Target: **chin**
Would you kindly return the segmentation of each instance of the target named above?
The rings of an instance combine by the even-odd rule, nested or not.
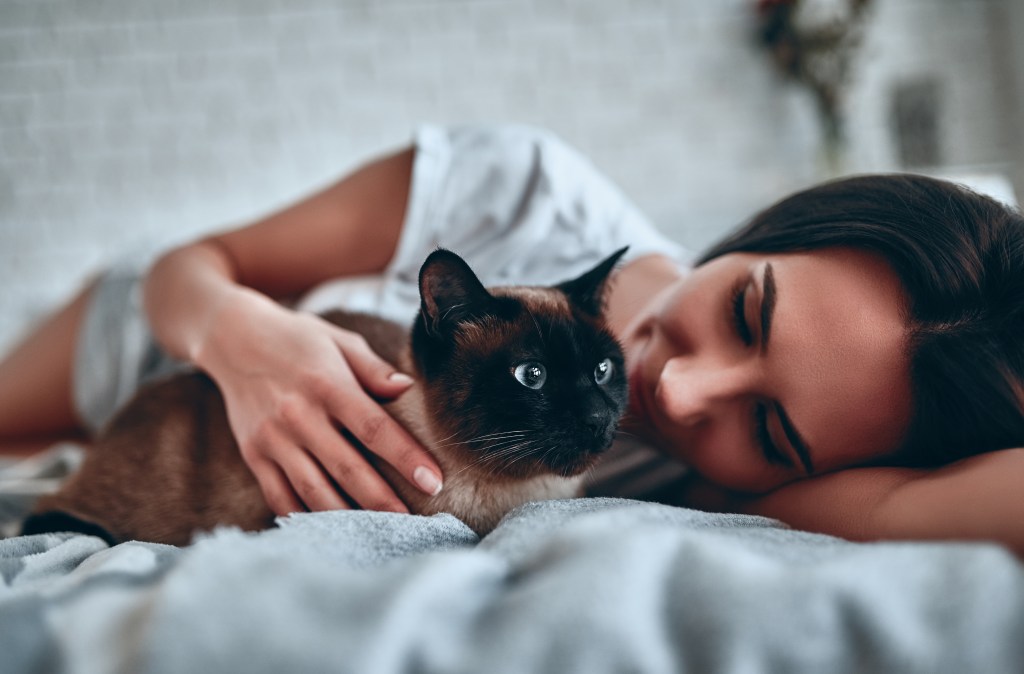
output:
[[[599,454],[589,453],[584,455],[568,456],[563,461],[547,462],[545,469],[541,471],[567,478],[577,476],[585,472],[593,466]]]
[[[726,490],[752,495],[760,495],[771,491],[785,484],[786,480],[771,479],[763,476],[737,476],[728,472],[723,473],[712,470],[708,471],[701,470],[699,466],[692,465],[693,470],[710,482]]]
[[[521,480],[547,476],[555,476],[565,478],[571,478],[581,475],[593,466],[596,461],[598,454],[594,453],[567,453],[565,455],[552,457],[524,459],[512,465],[502,466],[498,472],[508,477]]]

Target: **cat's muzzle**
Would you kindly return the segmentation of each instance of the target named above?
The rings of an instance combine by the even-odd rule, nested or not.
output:
[[[617,428],[617,420],[611,420],[603,416],[588,418],[578,426],[575,433],[567,434],[558,445],[558,450],[543,453],[538,459],[553,472],[566,476],[576,475],[590,468],[598,456],[610,448]]]

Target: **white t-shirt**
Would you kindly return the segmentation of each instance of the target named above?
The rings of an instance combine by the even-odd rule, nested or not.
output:
[[[323,283],[301,300],[299,309],[318,312],[335,307],[370,312],[410,324],[419,306],[418,270],[429,253],[439,246],[455,251],[469,263],[485,285],[548,285],[576,277],[624,245],[631,246],[622,262],[657,252],[687,265],[692,261],[689,252],[657,231],[638,209],[583,156],[547,130],[517,125],[480,125],[449,128],[422,126],[415,135],[416,151],[408,206],[396,253],[382,275],[339,279]]]
[[[423,125],[415,135],[416,150],[411,189],[405,221],[395,255],[382,275],[331,280],[315,288],[299,304],[299,309],[319,312],[333,308],[365,311],[410,324],[419,308],[418,273],[424,259],[439,246],[455,251],[467,261],[485,285],[550,285],[578,276],[621,247],[630,246],[623,263],[656,252],[689,266],[691,253],[656,230],[643,214],[582,155],[548,131],[527,126],[482,125],[447,128]],[[588,493],[626,497],[647,494],[682,476],[686,468],[633,439],[622,436],[590,475]]]

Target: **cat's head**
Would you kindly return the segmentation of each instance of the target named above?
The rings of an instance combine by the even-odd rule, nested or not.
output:
[[[412,351],[423,383],[428,409],[446,446],[463,453],[463,459],[495,475],[519,478],[542,474],[575,475],[590,467],[597,455],[608,448],[628,400],[627,381],[622,350],[602,318],[606,282],[624,247],[579,277],[552,287],[514,286],[486,289],[461,257],[442,248],[432,253],[421,267],[419,279],[421,310],[412,332]]]

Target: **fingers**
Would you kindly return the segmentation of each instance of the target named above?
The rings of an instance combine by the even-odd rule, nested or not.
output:
[[[329,500],[320,498],[316,493],[316,489],[326,489],[336,495],[336,487],[330,484],[329,474],[346,495],[364,509],[404,513],[409,513],[408,508],[391,487],[353,445],[340,435],[326,417],[321,422],[305,427],[304,443],[316,457],[323,469],[314,465],[322,481],[311,484],[296,480],[289,470],[289,477],[309,509],[330,509]],[[312,480],[317,476],[303,466],[303,480]],[[305,453],[307,462],[314,464],[312,457]],[[304,489],[309,491],[308,499]]]
[[[271,374],[232,379],[224,386],[229,418],[243,457],[257,479],[269,507],[278,515],[305,510],[317,511],[358,506],[369,509],[408,513],[408,508],[363,453],[364,447],[396,469],[407,481],[432,496],[441,490],[441,471],[434,459],[374,398],[395,398],[414,384],[408,376],[396,376],[395,369],[372,351],[363,337],[331,326],[331,331],[304,331],[302,335],[317,334],[321,341],[311,340],[306,349],[292,349],[287,352],[306,355],[297,362],[272,362]],[[338,427],[346,429],[352,436],[343,436]]]
[[[395,398],[411,386],[414,380],[406,374],[398,371],[390,364],[375,353],[363,337],[355,333],[338,331],[336,338],[339,346],[342,350],[351,369],[359,382],[370,394],[379,398]]]
[[[374,401],[366,396],[348,396],[344,402],[335,397],[327,402],[335,417],[366,447],[393,467],[409,482],[431,497],[442,490],[442,473],[433,457],[393,418]]]
[[[339,485],[347,497],[364,509],[408,513],[408,509],[387,483],[350,443],[340,436],[324,415],[321,421],[304,425],[305,435],[292,439],[276,433],[273,442],[264,437],[257,451],[242,453],[255,457],[248,459],[270,509],[279,516],[295,512],[349,509],[350,505],[339,491]],[[330,457],[322,466],[317,457],[303,449],[303,445],[316,448],[319,456]]]
[[[312,512],[342,509],[347,509],[348,505],[315,461],[306,451],[297,448],[283,455],[284,460],[280,465],[298,499]]]
[[[250,463],[251,471],[257,480],[266,502],[275,515],[282,516],[295,512],[303,512],[305,509],[295,494],[281,470],[272,461],[259,459]]]
[[[411,483],[428,495],[435,495],[442,490],[442,473],[433,456],[375,401],[365,395],[346,395],[342,387],[333,387],[324,395],[332,415],[366,447],[389,463]],[[354,338],[339,342],[347,361],[360,384],[372,393],[374,385],[378,393],[388,386],[404,391],[408,386],[403,380],[413,381],[400,373],[396,383],[395,370],[373,352],[361,336],[345,334]]]
[[[338,490],[312,457],[288,434],[264,425],[264,431],[241,450],[242,456],[257,479],[265,500],[272,511],[278,515],[285,515],[293,512],[318,511],[350,508]]]

